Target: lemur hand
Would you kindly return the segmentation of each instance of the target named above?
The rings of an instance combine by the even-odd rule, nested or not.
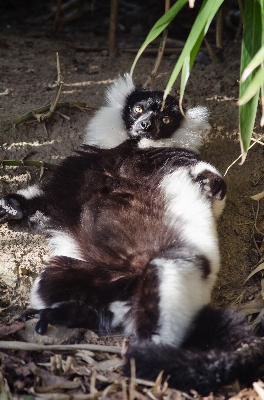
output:
[[[0,224],[2,224],[10,220],[22,219],[23,217],[23,212],[21,209],[19,201],[11,197],[7,196],[6,196],[1,199],[0,200]]]
[[[224,198],[226,194],[226,184],[221,176],[213,172],[208,170],[204,170],[204,171],[197,175],[196,180],[201,186],[206,193],[208,197],[211,197],[220,200],[224,199]]]

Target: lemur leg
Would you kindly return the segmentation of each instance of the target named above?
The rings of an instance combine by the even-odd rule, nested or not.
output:
[[[154,258],[146,268],[138,285],[135,303],[132,314],[134,318],[134,324],[138,340],[149,339],[155,343],[169,344],[175,346],[180,345],[198,311],[205,305],[209,303],[212,289],[215,278],[211,271],[210,262],[202,255],[189,246],[180,248],[171,248],[163,252],[159,258]]]
[[[244,384],[248,385],[257,378],[256,370],[264,363],[264,343],[253,334],[245,319],[234,310],[215,310],[205,306],[198,314],[192,326],[192,330],[180,347],[154,343],[146,340],[128,346],[124,355],[126,362],[124,369],[126,375],[130,376],[130,360],[134,358],[136,365],[136,373],[138,378],[155,380],[162,369],[164,378],[169,377],[168,381],[169,385],[183,391],[194,389],[202,395],[207,395],[212,391],[216,391],[218,387],[232,383],[237,379]]]
[[[104,316],[105,321],[107,320],[111,320],[112,316],[110,311],[106,310],[101,310],[101,314],[95,309],[90,306],[83,304],[67,303],[63,303],[58,305],[53,308],[47,308],[39,310],[34,309],[30,309],[26,311],[20,316],[19,320],[24,322],[31,318],[37,317],[39,320],[36,325],[35,329],[37,333],[41,334],[45,334],[48,328],[48,324],[54,324],[65,325],[71,328],[76,327],[80,327],[92,329],[99,329],[100,321],[102,318],[103,311],[105,311]]]
[[[63,256],[53,258],[35,281],[31,291],[31,305],[36,309],[27,311],[21,316],[22,321],[34,316],[39,316],[39,321],[36,327],[38,333],[45,333],[48,323],[56,323],[70,326],[90,328],[100,327],[104,328],[110,325],[113,315],[109,308],[111,303],[117,301],[126,301],[130,299],[134,292],[138,277],[132,276],[124,277],[122,273],[113,271],[102,266],[91,267],[87,262]]]

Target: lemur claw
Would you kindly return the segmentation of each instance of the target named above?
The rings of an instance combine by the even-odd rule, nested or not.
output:
[[[6,196],[1,199],[0,200],[0,224],[2,224],[10,220],[22,219],[23,217],[23,211],[21,210],[19,201],[11,197],[7,196]]]
[[[45,318],[41,318],[41,313],[45,315],[45,309],[43,310],[32,309],[28,309],[17,319],[18,321],[25,322],[32,318],[38,317],[40,319],[39,320],[36,325],[35,329],[38,334],[44,334],[47,330],[48,326],[48,322]]]
[[[18,321],[25,322],[32,318],[34,318],[38,316],[39,314],[39,310],[33,309],[29,309],[27,310],[20,315],[21,316],[17,318]]]

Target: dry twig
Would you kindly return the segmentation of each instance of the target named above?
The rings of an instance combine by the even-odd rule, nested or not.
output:
[[[50,350],[51,351],[67,351],[74,350],[72,351],[83,350],[100,351],[118,354],[121,354],[121,347],[115,346],[98,345],[86,344],[61,345],[43,345],[39,344],[22,342],[18,341],[0,341],[0,348],[3,349],[17,350],[34,351]]]
[[[154,67],[146,81],[143,86],[144,87],[151,87],[157,75],[163,56],[166,44],[167,35],[168,33],[168,29],[165,29],[163,32],[160,44],[156,61]],[[170,6],[170,0],[165,0],[165,13],[169,10]]]

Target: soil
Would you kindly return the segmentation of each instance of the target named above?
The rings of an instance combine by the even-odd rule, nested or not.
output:
[[[32,159],[55,163],[72,153],[81,144],[85,127],[94,112],[75,108],[59,110],[68,117],[56,113],[48,124],[35,122],[28,124],[21,124],[5,132],[3,126],[26,113],[49,103],[53,100],[56,84],[56,52],[59,53],[64,84],[60,102],[84,102],[100,106],[103,102],[105,89],[118,75],[130,70],[135,54],[121,50],[116,58],[110,58],[105,48],[107,40],[107,31],[96,33],[87,27],[87,19],[93,23],[93,16],[86,14],[82,19],[66,24],[56,36],[52,35],[52,23],[34,26],[27,22],[10,22],[1,18],[0,31],[0,97],[1,159],[12,160]],[[221,272],[213,293],[213,303],[218,306],[229,305],[239,299],[245,301],[253,299],[260,289],[260,276],[256,275],[244,285],[244,281],[259,258],[259,253],[252,238],[254,214],[257,204],[249,197],[263,190],[264,181],[263,146],[257,144],[250,150],[244,165],[237,163],[231,167],[225,177],[228,188],[225,210],[219,222],[219,237],[222,260]],[[218,63],[211,62],[205,53],[205,63],[195,63],[185,93],[186,106],[203,105],[210,109],[212,131],[202,150],[202,158],[211,163],[223,173],[240,154],[240,147],[238,139],[238,109],[237,105],[240,56],[240,41],[234,41],[227,37],[224,42],[223,61]],[[6,322],[15,317],[29,304],[28,294],[33,281],[47,260],[48,250],[43,237],[11,222],[0,227],[0,246],[1,300],[2,316]],[[0,167],[0,193],[4,195],[38,181],[50,172],[34,167]],[[141,20],[137,26],[138,32],[118,33],[118,48],[130,47],[139,48],[144,36],[144,25]],[[136,84],[143,84],[153,68],[155,58],[151,55],[143,55],[136,66],[134,77]],[[164,89],[174,66],[177,55],[164,56],[154,87]],[[103,50],[86,52],[78,50],[78,46],[97,47]],[[178,95],[179,83],[177,80],[172,93]],[[260,202],[259,219],[264,214]]]

